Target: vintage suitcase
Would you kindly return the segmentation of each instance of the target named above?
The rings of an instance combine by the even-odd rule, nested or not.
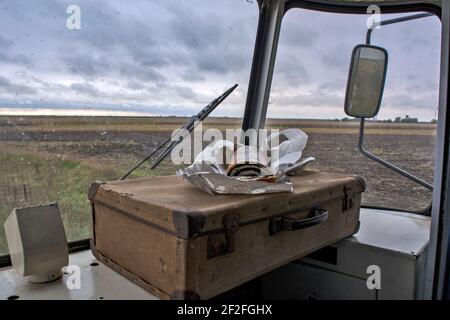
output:
[[[93,228],[92,251],[99,260],[144,288],[161,299],[207,299],[325,246],[352,235],[358,229],[361,193],[365,188],[362,178],[311,171],[305,171],[298,176],[291,179],[294,189],[293,193],[250,195],[209,195],[175,176],[154,177],[92,184],[89,193],[93,211]]]

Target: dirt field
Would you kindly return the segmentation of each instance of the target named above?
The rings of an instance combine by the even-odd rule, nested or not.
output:
[[[18,117],[0,116],[0,221],[1,225],[13,207],[52,201],[59,201],[69,239],[85,238],[90,235],[90,210],[86,195],[90,181],[116,179],[137,161],[150,152],[187,119],[181,118],[48,117]],[[421,210],[429,205],[432,193],[366,158],[359,153],[357,146],[359,124],[355,122],[308,120],[269,120],[266,127],[280,129],[295,127],[302,129],[310,136],[304,156],[314,156],[317,160],[311,167],[325,171],[362,175],[366,179],[368,188],[363,198],[363,203],[412,210]],[[430,182],[433,178],[435,125],[422,124],[367,123],[366,147],[375,154],[388,160]],[[231,118],[211,118],[205,123],[204,128],[214,127],[221,130],[240,127],[240,120]],[[150,171],[145,167],[139,170],[134,176],[174,174],[176,167],[169,161],[164,161],[156,171]],[[0,253],[7,251],[2,227],[0,228]]]

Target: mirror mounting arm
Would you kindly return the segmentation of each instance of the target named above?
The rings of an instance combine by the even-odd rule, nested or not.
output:
[[[366,39],[366,43],[367,45],[371,45],[371,41],[372,33],[374,29],[370,28],[367,30]]]
[[[429,190],[433,191],[433,185],[419,178],[396,166],[376,156],[368,151],[364,147],[364,132],[365,118],[361,117],[360,120],[360,124],[359,141],[358,146],[360,151],[363,155],[388,168],[413,181]],[[431,16],[434,14],[426,13],[413,14],[414,15],[386,20],[381,21],[367,30],[366,39],[366,44],[370,46],[373,31],[377,26],[381,26],[399,23],[407,21],[419,19]]]
[[[385,20],[383,20],[373,24],[368,30],[366,36],[366,44],[370,45],[371,43],[371,38],[373,30],[377,27],[382,26],[394,24],[409,21],[424,18],[434,16],[434,14],[430,13],[418,13],[420,14],[415,14],[407,16],[396,18]]]
[[[360,124],[359,139],[358,146],[361,153],[367,157],[384,166],[415,182],[420,185],[429,190],[433,191],[433,185],[419,178],[400,168],[394,165],[389,162],[378,157],[368,151],[364,147],[364,138],[365,118],[360,118]]]

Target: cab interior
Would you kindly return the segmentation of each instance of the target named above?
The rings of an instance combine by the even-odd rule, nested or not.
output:
[[[323,299],[411,300],[416,299],[447,299],[450,293],[448,285],[448,267],[449,213],[448,209],[449,153],[449,116],[448,87],[450,4],[446,1],[387,0],[383,1],[325,0],[258,0],[257,28],[244,112],[241,119],[243,130],[264,128],[271,117],[272,90],[280,78],[277,67],[278,59],[289,59],[290,54],[295,54],[289,46],[283,47],[285,23],[294,29],[305,14],[325,15],[321,22],[329,16],[367,17],[369,6],[374,5],[382,13],[379,20],[373,20],[373,27],[354,30],[356,36],[351,40],[353,52],[346,52],[346,57],[352,57],[351,61],[336,61],[345,67],[339,71],[348,82],[345,109],[347,116],[353,118],[358,135],[352,135],[352,154],[359,157],[351,165],[352,173],[361,175],[383,195],[374,203],[363,203],[360,214],[360,229],[355,235],[311,254],[218,296],[216,300],[277,299],[318,300]],[[388,78],[395,67],[397,49],[384,48],[383,37],[396,32],[395,28],[404,25],[414,32],[414,25],[431,18],[440,26],[438,35],[440,51],[437,64],[439,69],[436,107],[436,134],[432,142],[428,140],[434,161],[432,172],[427,172],[427,178],[378,154],[367,132],[376,130],[377,113],[383,114],[383,91],[396,84]],[[80,265],[84,286],[79,290],[69,290],[60,282],[37,285],[28,283],[11,269],[9,255],[0,256],[0,298],[8,299],[157,299],[152,295],[98,262],[89,251],[89,238],[69,242],[70,264]],[[378,72],[379,83],[366,83],[357,89],[358,79],[365,72]],[[357,62],[364,56],[378,57],[376,71],[362,68],[363,62]],[[408,182],[395,193],[383,192],[384,184],[402,180]],[[368,286],[369,277],[377,272],[373,266],[382,272],[381,288]],[[366,161],[374,164],[370,172],[361,172],[357,161]],[[391,176],[391,181],[377,181],[377,177],[382,170]],[[402,194],[409,194],[407,204],[398,201]],[[317,166],[333,166],[332,160],[320,162]],[[300,70],[294,81],[302,81],[302,74]],[[356,90],[365,92],[356,98]],[[327,24],[313,27],[327,29]],[[415,53],[401,51],[405,55]],[[413,159],[415,155],[404,155]]]

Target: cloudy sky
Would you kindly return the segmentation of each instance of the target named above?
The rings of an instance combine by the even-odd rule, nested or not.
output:
[[[122,114],[189,115],[198,111],[213,98],[235,83],[241,86],[212,114],[219,116],[243,116],[258,16],[256,0],[202,0],[66,1],[0,0],[0,114],[21,112],[25,113]],[[319,13],[295,9],[287,13],[283,23],[268,113],[268,117],[309,118],[344,118],[343,103],[351,50],[356,44],[364,42],[367,16],[355,16]],[[379,118],[390,118],[408,114],[427,121],[434,117],[437,104],[440,37],[440,22],[433,17],[418,21],[389,26],[374,32],[373,43],[385,47],[391,56],[383,104]],[[81,10],[81,30],[69,30],[66,26],[67,15],[66,10],[69,5],[78,5]]]

